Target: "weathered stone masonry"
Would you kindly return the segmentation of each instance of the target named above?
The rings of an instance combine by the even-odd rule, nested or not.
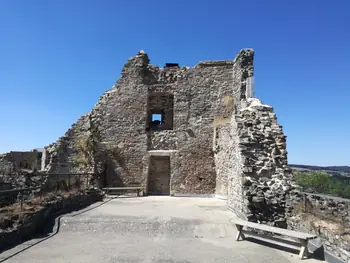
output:
[[[300,214],[298,208],[302,202],[300,193],[292,182],[292,174],[287,162],[286,139],[272,107],[264,104],[254,96],[254,68],[253,61],[254,53],[252,49],[242,49],[233,60],[213,61],[203,61],[191,68],[168,64],[162,68],[152,65],[146,53],[141,51],[127,61],[122,70],[121,77],[111,88],[102,95],[93,109],[78,119],[67,132],[54,143],[46,147],[42,153],[32,152],[23,153],[13,152],[0,156],[0,182],[6,188],[14,179],[5,175],[21,168],[29,168],[62,175],[73,172],[88,172],[100,175],[91,177],[89,183],[98,187],[144,185],[148,194],[214,194],[218,197],[225,198],[229,208],[241,217],[251,221],[277,226],[316,232],[325,240],[326,249],[345,259],[350,257],[343,250],[349,251],[349,233],[340,229],[343,225],[348,226],[349,218],[349,207],[342,202],[338,203],[310,199],[313,208],[318,208],[321,203],[321,216],[328,210],[341,215],[338,232],[328,229],[335,224],[327,224],[315,217],[315,212]],[[45,183],[48,188],[55,187],[56,177],[47,177]],[[161,116],[161,120],[152,120],[155,115]],[[25,185],[24,180],[14,187]]]
[[[239,63],[235,66],[235,61],[213,61],[201,62],[192,68],[173,66],[160,68],[150,64],[147,54],[140,52],[134,57],[130,58],[123,68],[121,77],[111,89],[102,95],[100,99],[91,112],[84,116],[56,143],[47,147],[45,164],[48,171],[68,171],[77,169],[73,162],[78,152],[74,143],[82,136],[90,136],[93,132],[98,138],[98,142],[89,171],[106,169],[106,176],[104,183],[109,186],[116,185],[142,184],[147,186],[148,182],[150,157],[160,151],[170,157],[170,194],[192,193],[201,194],[215,194],[216,182],[216,173],[213,150],[213,123],[221,118],[228,118],[232,113],[234,108],[239,108],[240,100],[245,97],[241,93],[243,82],[238,80],[246,73],[241,68],[240,61],[250,57],[250,62],[243,61],[252,67],[253,50],[242,50],[236,59]],[[162,129],[153,129],[151,122],[151,114],[162,114],[165,122]],[[225,104],[224,98],[231,100],[231,103]]]
[[[230,207],[251,220],[272,221],[283,220],[285,211],[282,207],[268,204],[283,201],[286,193],[279,194],[279,190],[284,191],[288,181],[287,153],[285,147],[285,139],[272,108],[251,97],[253,92],[253,87],[249,86],[254,74],[253,59],[254,53],[252,49],[245,49],[240,51],[234,60],[216,61],[203,61],[191,68],[181,67],[176,64],[168,64],[162,68],[152,65],[146,53],[142,51],[127,61],[122,70],[121,77],[112,88],[102,95],[92,111],[83,116],[55,143],[47,147],[44,156],[43,165],[48,172],[65,172],[72,171],[105,172],[104,177],[94,181],[101,186],[115,186],[142,185],[152,188],[151,192],[168,192],[170,188],[170,194],[216,194],[226,198]],[[161,121],[151,121],[154,114],[161,115]],[[153,170],[159,178],[151,178]],[[169,180],[162,178],[162,170],[165,176],[170,176]],[[263,204],[268,205],[269,215],[265,213],[266,208]]]
[[[291,187],[292,181],[291,174],[287,165],[287,156],[285,140],[281,127],[277,123],[276,117],[273,111],[272,107],[262,104],[258,99],[251,98],[246,101],[247,105],[232,116],[230,125],[218,129],[221,136],[221,141],[225,140],[228,143],[218,143],[219,150],[216,156],[217,166],[220,171],[221,177],[227,178],[227,189],[228,203],[229,207],[237,213],[251,221],[257,221],[263,223],[278,224],[282,227],[286,227],[286,204]]]
[[[18,170],[22,169],[33,170],[40,170],[41,165],[39,161],[40,161],[42,153],[41,152],[37,150],[33,150],[33,151],[22,152],[18,151],[12,151],[8,153],[0,155],[0,174],[3,173],[11,173]]]

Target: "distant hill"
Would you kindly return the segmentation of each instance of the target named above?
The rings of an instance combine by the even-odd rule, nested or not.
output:
[[[335,179],[348,181],[348,184],[350,184],[349,178],[350,176],[350,166],[321,166],[305,165],[289,164],[289,165],[293,170],[302,172],[313,171],[318,171],[332,175]]]
[[[295,168],[311,170],[315,170],[330,171],[342,172],[346,173],[350,173],[350,166],[319,166],[307,165],[289,164],[290,167]]]

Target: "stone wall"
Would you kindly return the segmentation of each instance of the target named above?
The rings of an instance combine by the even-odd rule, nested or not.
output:
[[[94,154],[92,151],[91,140],[93,139],[91,130],[90,112],[80,117],[76,123],[71,126],[64,135],[55,142],[45,147],[42,156],[42,172],[49,174],[46,179],[45,184],[46,189],[52,189],[56,187],[57,176],[54,174],[60,174],[60,180],[69,180],[69,173],[91,173],[95,172]],[[91,177],[88,182],[92,179]]]
[[[285,147],[285,139],[271,107],[262,104],[257,100],[247,98],[254,90],[247,91],[248,80],[252,78],[254,69],[253,63],[254,51],[250,49],[242,49],[233,60],[203,61],[191,68],[174,65],[162,68],[151,64],[147,54],[141,51],[127,61],[122,70],[120,79],[111,88],[102,95],[93,109],[82,117],[56,142],[46,147],[42,159],[42,166],[47,173],[65,173],[78,172],[105,173],[99,182],[99,186],[123,186],[139,184],[147,186],[150,169],[150,152],[154,154],[166,152],[170,159],[170,194],[217,194],[228,198],[230,207],[247,215],[253,220],[267,220],[254,205],[271,200],[278,202],[280,193],[277,189],[284,184],[287,161]],[[160,122],[152,122],[152,114],[159,114],[163,117]],[[283,212],[272,211],[273,218],[282,217]],[[53,181],[48,178],[47,184]]]
[[[21,169],[30,170],[39,170],[41,159],[41,152],[37,151],[38,150],[35,150],[31,151],[12,151],[8,153],[0,155],[0,173],[9,173],[21,170]]]
[[[287,217],[288,227],[294,230],[313,233],[319,236],[326,252],[340,259],[345,262],[349,262],[350,258],[350,200],[325,195],[309,194],[304,194],[294,190],[289,201],[290,209]]]
[[[219,130],[219,141],[217,144],[219,148],[216,154],[216,165],[218,170],[223,174],[222,177],[228,177],[228,206],[242,217],[246,218],[251,221],[286,227],[286,211],[285,206],[291,186],[291,175],[287,163],[286,141],[281,126],[277,124],[277,119],[272,107],[265,105],[258,100],[253,98],[244,100],[244,105],[232,116],[229,128],[223,126]]]
[[[172,130],[164,130],[162,131],[150,131],[149,133],[148,140],[149,138],[149,143],[147,148],[150,150],[178,150],[178,136],[181,136],[181,134],[176,134],[178,133]]]
[[[232,180],[232,174],[236,175],[240,174],[239,170],[241,166],[241,159],[239,156],[238,139],[237,129],[234,117],[239,110],[246,105],[246,89],[247,79],[253,76],[254,72],[254,64],[253,66],[254,52],[252,49],[243,49],[238,53],[233,62],[232,79],[232,85],[221,88],[219,98],[217,101],[217,115],[216,115],[212,126],[215,128],[214,132],[213,147],[215,155],[216,177],[216,194],[223,197],[227,197],[228,195],[229,180]],[[237,179],[237,184],[232,185],[231,193],[231,197],[236,194],[240,194],[241,189]]]
[[[85,114],[79,118],[77,122],[71,126],[66,133],[55,142],[45,147],[43,155],[43,161],[42,165],[44,171],[52,173],[65,173],[74,172],[78,170],[79,164],[75,165],[74,161],[78,154],[78,140],[84,138],[88,138],[90,134],[90,127],[89,114]],[[89,171],[91,169],[85,169]]]
[[[232,94],[235,107],[236,111],[246,106],[247,92],[247,83],[248,79],[254,75],[254,63],[253,65],[254,51],[251,49],[242,49],[237,55],[234,61],[235,61],[233,69],[233,87]]]
[[[136,184],[147,185],[148,181],[150,157],[150,150],[169,151],[171,167],[170,168],[171,194],[214,194],[218,183],[223,185],[221,192],[227,188],[225,180],[216,178],[217,173],[215,168],[213,146],[214,127],[217,123],[230,122],[231,116],[235,109],[239,109],[245,98],[246,78],[252,75],[253,67],[253,52],[250,48],[241,51],[234,60],[218,61],[202,61],[192,68],[182,67],[167,67],[161,68],[151,64],[147,54],[141,50],[136,56],[129,59],[122,69],[121,77],[112,88],[103,94],[91,112],[85,115],[62,137],[55,143],[46,147],[44,164],[46,172],[68,172],[78,169],[74,162],[81,153],[76,144],[79,137],[84,136],[91,140],[92,149],[88,154],[89,163],[79,167],[80,171],[105,171],[105,184],[109,186],[118,186]],[[152,113],[162,114],[165,122],[164,126],[158,126],[157,130],[152,130],[150,123]]]
[[[244,166],[243,170],[244,176],[244,195],[243,202],[247,203],[249,213],[247,216],[249,220],[263,223],[267,223],[282,227],[286,227],[286,215],[285,206],[292,183],[292,176],[287,164],[286,138],[283,133],[282,128],[277,122],[277,119],[272,107],[263,104],[256,99],[247,99],[248,104],[246,108],[241,109],[236,118],[240,140],[240,149]]]
[[[231,125],[222,125],[214,128],[213,152],[214,152],[216,171],[216,186],[215,195],[222,197],[227,198],[228,194],[228,179],[230,172],[231,172],[229,168],[230,164],[233,160],[231,154],[232,154],[231,149],[231,137],[230,135]]]
[[[8,153],[0,155],[0,190],[2,189],[30,187],[38,186],[42,181],[42,177],[37,175],[36,171],[40,170],[39,166],[41,157],[41,152],[34,150],[33,151],[21,152],[16,152],[12,151]]]
[[[257,99],[249,98],[250,94],[254,93],[253,86],[248,93],[247,88],[248,79],[253,77],[253,51],[248,49],[240,52],[235,59],[233,66],[233,78],[232,89],[222,91],[222,102],[218,104],[218,111],[220,115],[216,118],[213,142],[216,172],[216,194],[227,198],[229,208],[234,211],[240,216],[251,221],[286,227],[286,210],[285,206],[291,187],[291,175],[287,163],[286,140],[281,126],[277,124],[277,119],[272,107],[265,105]]]
[[[0,156],[0,174],[5,175],[3,174],[13,173],[15,169],[15,166],[13,162],[9,160],[7,155],[5,154],[4,154]]]

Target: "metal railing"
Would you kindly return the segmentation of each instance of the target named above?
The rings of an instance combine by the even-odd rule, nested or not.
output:
[[[92,176],[100,175],[99,174],[93,173],[52,173],[46,175],[50,178],[47,180],[54,180],[55,190],[56,192],[61,191],[69,191],[74,188],[81,189],[83,185],[85,189],[89,187],[89,178]]]
[[[5,197],[12,194],[20,194],[20,207],[21,211],[23,210],[24,196],[25,196],[24,193],[27,192],[38,190],[40,191],[40,201],[42,197],[41,185],[40,187],[32,187],[26,188],[14,189],[4,190],[0,191],[0,197]]]
[[[48,174],[36,174],[32,177],[39,177],[41,181],[40,185],[32,187],[13,189],[0,190],[0,199],[8,198],[10,199],[9,203],[17,203],[13,199],[19,200],[21,212],[23,209],[23,205],[25,202],[24,198],[26,193],[30,192],[39,191],[40,201],[44,193],[52,192],[57,193],[58,191],[69,192],[74,189],[78,190],[85,189],[89,188],[90,184],[89,179],[93,176],[97,176],[102,175],[95,173],[52,173]]]

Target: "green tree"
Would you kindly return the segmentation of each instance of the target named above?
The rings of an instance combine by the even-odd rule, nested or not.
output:
[[[331,184],[332,184],[332,179],[328,174],[316,172],[310,172],[308,173],[298,173],[295,178],[296,182],[296,183],[304,188],[310,188],[314,191],[319,192],[328,192]]]
[[[297,173],[295,177],[295,182],[305,190],[309,191],[310,190],[317,193],[329,194],[331,195],[338,196],[346,198],[350,198],[350,185],[344,180],[340,180],[336,177],[333,177],[325,173],[318,172],[314,170],[313,172],[301,173]]]
[[[346,198],[350,198],[350,186],[349,185],[345,187],[342,193],[342,197]]]
[[[333,195],[337,195],[342,196],[344,188],[342,184],[339,182],[332,182],[329,186],[329,193]]]

